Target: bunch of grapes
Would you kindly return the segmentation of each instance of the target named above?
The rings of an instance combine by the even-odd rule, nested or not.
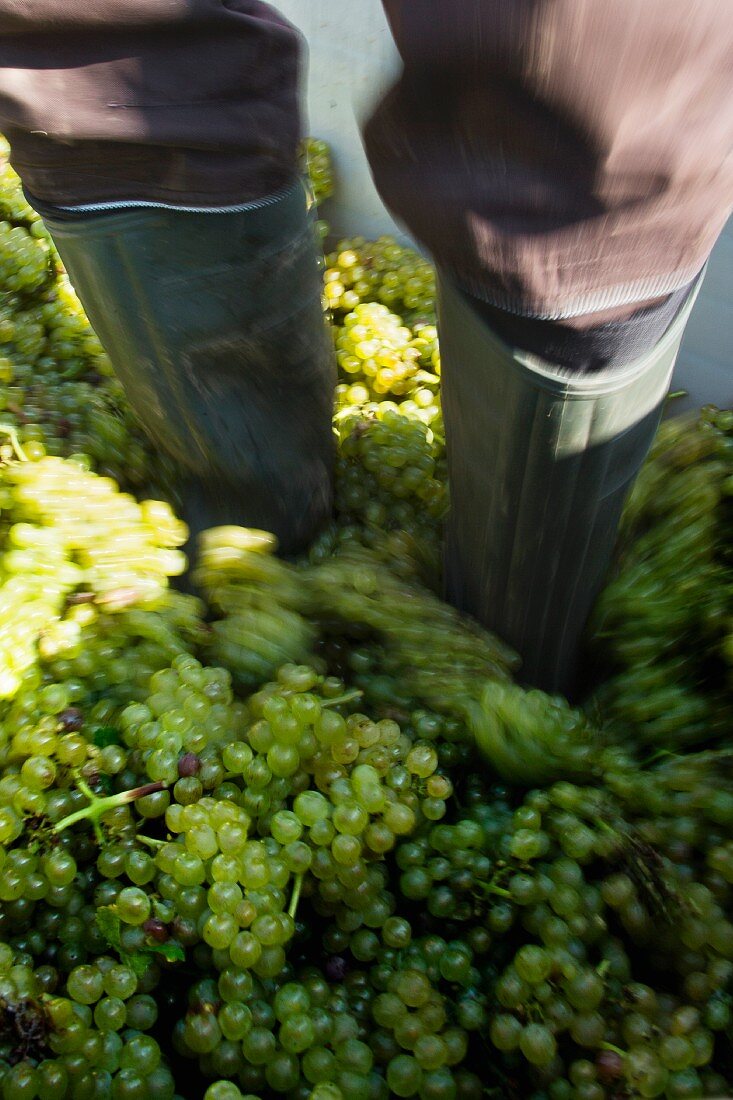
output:
[[[15,312],[14,344],[5,348],[5,407],[22,440],[45,448],[48,453],[67,456],[77,454],[86,455],[96,470],[137,489],[157,481],[166,485],[173,480],[164,457],[152,454],[117,380],[112,376],[110,364],[92,330],[66,277],[61,274],[28,314],[28,322],[21,327]]]
[[[34,967],[24,952],[14,952],[7,944],[0,944],[0,1086],[4,1097],[58,1100],[73,1096],[153,1096],[171,1100],[175,1094],[175,1080],[163,1058],[158,1042],[148,1033],[159,1015],[154,998],[136,992],[139,980],[134,971],[109,956],[100,955],[92,965],[78,965],[68,975],[65,994],[56,991],[57,980],[53,966]]]
[[[169,576],[183,572],[186,558],[175,548],[186,540],[185,528],[163,503],[140,504],[118,492],[115,483],[88,473],[76,463],[45,456],[34,462],[8,460],[0,469],[0,504],[3,522],[0,531],[0,600],[6,629],[0,647],[0,698],[10,699],[21,686],[23,674],[35,666],[38,640],[43,634],[49,649],[62,640],[72,647],[82,630],[73,617],[63,617],[65,605],[75,592],[84,591],[90,599],[111,608],[154,599],[164,591]]]
[[[13,225],[8,221],[0,221],[0,265],[3,287],[10,293],[31,294],[39,289],[47,281],[49,273],[49,255],[48,250],[41,241],[23,226]]]
[[[42,221],[25,199],[19,179],[7,161],[7,147],[0,148],[0,216],[6,220],[0,221],[0,410],[32,454],[46,452],[57,455],[85,454],[99,471],[136,490],[162,485],[171,496],[172,474],[164,457],[153,454],[112,373],[110,363],[93,331],[68,280]]]
[[[340,241],[335,251],[326,256],[325,284],[326,298],[331,309],[338,314],[352,312],[361,303],[378,303],[405,316],[413,324],[419,322],[435,323],[435,271],[432,265],[411,248],[398,244],[392,237],[382,236],[377,241],[369,242],[360,237]]]
[[[315,202],[319,206],[333,195],[335,188],[333,176],[333,170],[330,147],[325,141],[311,137],[304,140],[301,147],[301,154],[304,164],[305,172],[310,183]]]
[[[205,1096],[215,1098],[239,1097],[239,1089],[263,1095],[283,1094],[319,1100],[334,1100],[351,1095],[386,1097],[380,1078],[372,1071],[373,1057],[368,1046],[357,1039],[358,1024],[340,987],[328,982],[318,967],[308,967],[278,980],[261,980],[242,971],[224,972],[216,983],[204,980],[191,989],[187,1014],[174,1033],[173,1041],[184,1057],[191,1057],[189,1041],[203,1047],[209,1037],[200,1026],[205,1019],[217,1021],[223,1037],[198,1059],[210,1071],[209,1076],[236,1077],[225,1092],[224,1083],[210,1086]]]
[[[418,326],[410,330],[396,324],[400,318],[387,315],[387,329],[382,328],[379,314],[370,318],[368,308],[362,314],[355,310],[353,318],[360,323],[364,319],[373,339],[385,341],[374,362],[359,362],[359,355],[353,355],[352,330],[335,329],[337,344],[343,345],[336,351],[343,381],[336,386],[337,424],[341,419],[355,416],[382,417],[393,411],[412,420],[417,420],[433,430],[442,440],[442,412],[439,399],[440,367],[436,329],[432,326]],[[370,382],[369,374],[380,379],[380,393],[375,393],[376,382]],[[373,350],[374,344],[365,343],[361,352]],[[361,378],[353,381],[354,373],[364,372]],[[407,362],[399,361],[404,350]],[[412,334],[408,343],[404,343],[408,332]],[[402,351],[393,351],[397,345]]]
[[[373,548],[386,545],[385,533],[400,532],[412,542],[420,557],[431,562],[433,574],[438,572],[442,521],[447,510],[447,498],[444,447],[433,429],[396,411],[384,409],[371,417],[355,414],[337,417],[339,440],[336,474],[336,526],[313,548],[312,556],[315,561],[333,541],[345,542],[357,537]],[[404,546],[399,546],[391,557],[397,568],[404,559]]]
[[[378,406],[387,395],[400,406],[401,399],[409,398],[408,413],[428,425],[441,416],[436,392],[439,382],[439,354],[437,350],[436,330],[428,325],[414,331],[402,324],[401,318],[389,312],[386,306],[371,303],[358,305],[344,317],[343,327],[335,328],[336,356],[342,377],[348,380],[338,390],[338,401],[342,408]]]
[[[399,870],[399,892],[409,902],[422,904],[429,917],[471,925],[479,923],[486,914],[490,894],[486,891],[494,870],[494,863],[487,854],[508,822],[512,812],[499,790],[493,793],[492,803],[483,802],[469,810],[451,824],[441,822],[414,839],[402,843],[396,853],[396,863]]]
[[[382,929],[381,942],[376,945],[368,978],[375,991],[371,1001],[371,1018],[378,1028],[371,1035],[370,1043],[383,1069],[390,1095],[402,1097],[418,1096],[427,1100],[447,1096],[478,1099],[482,1094],[483,1086],[480,1077],[465,1066],[469,1050],[488,1023],[483,1000],[473,984],[478,980],[474,948],[468,941],[447,939],[436,933],[415,938],[410,923],[403,918],[395,918]],[[366,945],[358,944],[354,936],[351,952],[358,956]]]
[[[303,613],[307,608],[307,597],[296,570],[272,556],[277,541],[266,533],[226,527],[208,530],[201,535],[194,579],[207,596],[209,605],[221,615],[211,626],[210,655],[231,670],[240,685],[252,687],[271,678],[282,664],[306,661],[313,650],[316,631]]]
[[[10,462],[2,470],[3,502],[10,546],[32,553],[42,547],[61,548],[76,570],[74,575],[75,585],[93,593],[98,602],[112,607],[120,598],[119,589],[129,589],[142,602],[153,599],[165,589],[168,577],[179,575],[185,570],[186,560],[178,548],[189,537],[186,527],[163,502],[148,501],[141,504],[120,491],[112,480],[88,472],[80,464],[53,457],[43,457],[35,462]],[[134,602],[128,592],[124,602]]]
[[[490,1075],[501,1095],[557,1098],[722,1095],[727,1087],[719,1071],[726,1066],[733,954],[729,911],[731,865],[728,851],[700,822],[696,807],[712,797],[703,781],[721,761],[669,765],[640,777],[620,756],[605,760],[615,793],[563,783],[530,792],[513,811],[505,793],[477,780],[462,790],[468,813],[454,825],[438,824],[426,835],[399,846],[400,893],[419,908],[417,920],[428,930],[456,929],[455,955],[464,952],[462,975],[481,993],[490,1042],[499,1053]],[[690,811],[690,796],[674,796],[683,768],[697,811]]]
[[[0,302],[0,352],[3,364],[3,382],[12,384],[15,380],[14,369],[28,361],[33,365],[40,357],[45,344],[45,330],[40,308],[15,296],[3,295],[4,300]],[[11,405],[16,401],[24,398],[23,387],[11,386],[4,394],[6,404]]]
[[[41,221],[27,201],[19,178],[11,166],[8,159],[10,150],[7,141],[0,136],[0,216],[13,224],[23,224],[34,226]]]
[[[695,419],[681,418],[665,422],[629,501],[624,522],[617,572],[600,598],[592,625],[597,656],[607,671],[595,702],[615,733],[652,746],[670,748],[727,738],[732,715],[730,696],[730,624],[733,619],[733,588],[730,577],[733,518],[733,414],[708,408]]]

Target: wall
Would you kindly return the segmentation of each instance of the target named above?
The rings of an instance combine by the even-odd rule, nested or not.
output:
[[[676,372],[675,387],[689,390],[685,405],[699,405],[711,402],[723,407],[733,407],[733,303],[732,299],[733,277],[733,222],[729,222],[710,259],[707,275],[687,329]]]
[[[310,55],[308,95],[309,131],[332,144],[338,184],[338,201],[328,210],[328,220],[338,234],[358,233],[370,237],[395,230],[373,186],[361,143],[358,119],[364,118],[399,65],[380,0],[273,0],[276,7],[303,31],[309,43]]]
[[[327,214],[337,234],[360,233],[367,236],[396,231],[373,187],[361,145],[357,119],[364,116],[398,66],[380,0],[275,0],[276,6],[304,32],[310,44],[310,70],[308,90],[309,132],[330,141],[334,151],[338,183],[338,199]],[[709,401],[733,407],[733,306],[730,295],[733,284],[733,226],[729,224],[711,259],[706,281],[693,314],[679,360],[674,386],[690,390],[689,404]]]

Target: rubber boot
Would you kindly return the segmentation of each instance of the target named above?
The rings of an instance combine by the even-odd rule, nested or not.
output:
[[[497,338],[464,294],[443,278],[439,306],[444,411],[448,450],[451,505],[446,542],[446,597],[513,646],[523,659],[520,680],[545,690],[570,695],[576,691],[584,626],[608,569],[624,501],[657,431],[674,365],[694,296],[653,352],[621,369],[568,377],[541,360],[510,347]]]
[[[285,192],[233,212],[195,213],[164,209],[138,209],[68,218],[42,211],[71,280],[129,398],[151,440],[173,458],[181,471],[185,518],[194,534],[208,527],[234,523],[274,531],[285,554],[302,549],[330,516],[332,499],[334,363],[332,341],[325,322],[315,230],[304,187],[299,180]]]

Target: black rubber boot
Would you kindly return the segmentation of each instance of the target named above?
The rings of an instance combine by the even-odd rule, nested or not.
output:
[[[178,463],[183,483],[184,516],[193,532],[224,524],[239,524],[274,531],[285,553],[301,550],[330,516],[332,499],[334,361],[331,338],[323,317],[321,277],[313,221],[303,185],[298,181],[286,192],[234,212],[196,213],[164,209],[138,209],[72,217],[41,210],[74,286],[150,439]]]
[[[524,660],[519,679],[550,692],[574,693],[584,626],[608,568],[624,501],[657,430],[674,365],[694,296],[653,351],[625,368],[568,378],[543,361],[510,347],[496,337],[466,296],[444,279],[440,288],[440,328],[444,413],[448,446],[451,505],[446,544],[446,595],[450,602],[474,616],[516,649]]]

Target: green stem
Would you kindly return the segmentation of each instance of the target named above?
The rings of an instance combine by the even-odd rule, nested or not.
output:
[[[14,451],[18,459],[25,462],[28,458],[20,443],[17,431],[12,425],[2,423],[0,426],[0,433],[8,436]]]
[[[364,692],[358,689],[354,689],[342,695],[326,701],[321,704],[322,709],[338,706],[349,702],[356,701],[363,698]]]
[[[294,920],[296,915],[300,897],[304,874],[300,872],[295,878],[292,895],[288,909],[288,915]]]
[[[97,840],[103,840],[99,823],[102,816],[109,811],[118,807],[130,804],[140,798],[163,790],[165,786],[162,782],[149,783],[137,788],[102,798],[95,795],[83,780],[77,780],[78,787],[89,800],[89,805],[65,817],[54,826],[54,831],[58,833],[83,820],[91,820]]]
[[[601,1049],[614,1053],[625,1059],[627,1056],[627,1052],[626,1052],[617,1046],[608,1042],[603,1041],[599,1044]]]
[[[476,888],[481,890],[484,894],[491,894],[511,900],[513,900],[510,891],[493,883],[479,883]]]
[[[98,796],[94,793],[86,782],[81,776],[77,776],[76,781],[77,788],[88,798],[89,802],[93,802]]]
[[[680,755],[669,750],[665,749],[659,749],[644,760],[643,766],[647,767],[656,763],[660,760],[675,759],[681,759]]]
[[[136,840],[145,845],[154,849],[160,848],[166,845],[167,842],[163,840],[149,837],[141,834],[136,834]]]

